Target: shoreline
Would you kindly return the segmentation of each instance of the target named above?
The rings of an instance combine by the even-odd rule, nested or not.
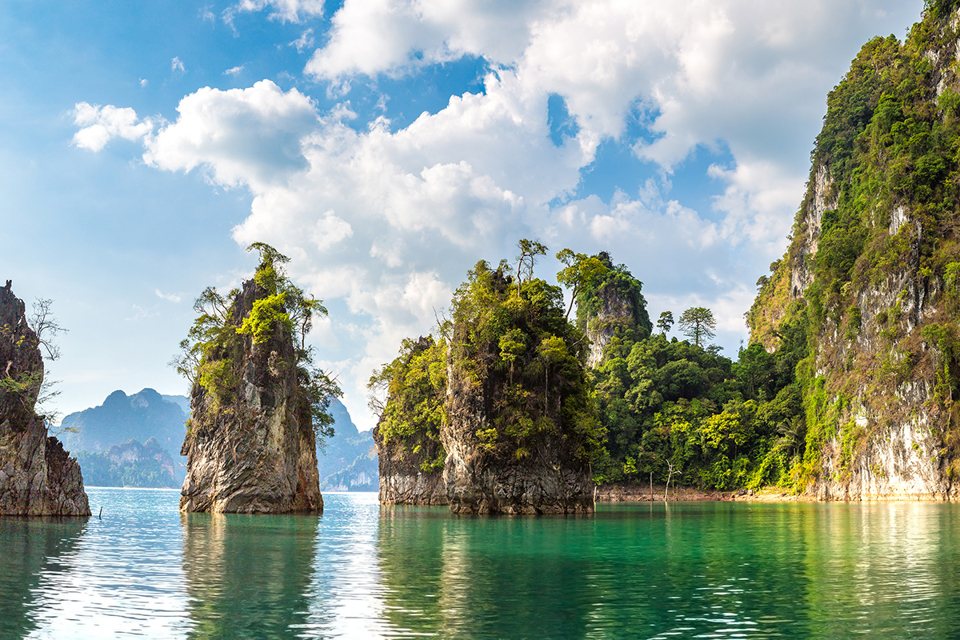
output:
[[[935,502],[944,503],[953,501],[934,494],[924,494],[829,498],[825,500],[815,494],[791,494],[777,487],[767,487],[757,491],[746,489],[727,491],[680,486],[676,487],[670,486],[667,498],[668,502],[716,501],[743,502],[844,502],[848,503],[879,502]],[[649,484],[614,483],[596,487],[595,502],[664,502],[664,485],[653,485],[652,501]]]

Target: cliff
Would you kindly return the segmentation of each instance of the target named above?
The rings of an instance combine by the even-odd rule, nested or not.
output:
[[[324,508],[318,480],[315,438],[310,407],[289,324],[264,312],[270,304],[284,299],[269,287],[270,281],[257,277],[266,287],[253,280],[244,282],[242,291],[235,292],[216,338],[204,344],[202,358],[191,394],[192,415],[180,455],[188,456],[186,480],[182,486],[181,511],[261,513],[318,512]],[[246,333],[242,328],[258,324]]]
[[[79,465],[65,450],[57,438],[49,436],[42,416],[34,412],[44,373],[38,337],[26,320],[24,303],[11,292],[11,282],[7,281],[6,286],[0,289],[0,515],[33,515],[88,516],[90,512]]]
[[[446,452],[440,441],[440,432],[445,414],[446,362],[446,342],[420,337],[416,342],[405,340],[399,357],[374,376],[387,386],[387,398],[378,425],[372,430],[379,461],[379,500],[383,505],[444,505],[448,503],[442,474]]]
[[[514,514],[571,513],[592,511],[594,485],[589,463],[598,452],[603,434],[595,413],[582,360],[585,352],[583,335],[565,319],[562,290],[532,276],[532,262],[518,268],[518,281],[504,274],[504,264],[494,270],[481,260],[455,295],[452,306],[453,321],[442,323],[437,337],[405,340],[399,357],[374,374],[369,386],[375,393],[370,406],[381,409],[381,419],[374,433],[380,460],[380,499],[383,504],[449,504],[452,513]],[[384,406],[377,407],[377,392],[387,391]]]
[[[803,395],[803,450],[792,468],[798,489],[825,499],[957,498],[960,475],[960,429],[956,401],[960,396],[960,334],[956,320],[960,307],[960,169],[955,151],[960,141],[960,79],[957,75],[958,23],[955,1],[928,2],[922,21],[913,27],[903,43],[892,37],[873,39],[863,47],[843,80],[830,94],[823,129],[817,139],[806,196],[797,215],[788,252],[759,283],[761,290],[748,316],[752,340],[772,351],[780,347],[785,325],[802,326],[808,337],[809,352],[795,370]]]
[[[602,361],[606,347],[615,336],[632,340],[642,340],[650,335],[652,328],[639,282],[631,276],[623,265],[614,266],[609,253],[601,252],[597,257],[607,271],[584,287],[577,297],[577,325],[586,335],[590,342],[590,350],[587,356],[586,365],[591,368],[597,367]]]

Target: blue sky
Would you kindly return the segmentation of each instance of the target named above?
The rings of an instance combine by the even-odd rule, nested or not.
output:
[[[186,393],[186,384],[167,364],[193,319],[192,300],[208,285],[228,289],[252,273],[256,260],[243,249],[253,241],[266,241],[291,257],[290,274],[301,286],[324,300],[331,314],[311,335],[321,361],[342,382],[347,406],[360,428],[371,427],[363,385],[373,368],[395,356],[401,338],[425,334],[475,261],[513,258],[519,237],[540,238],[554,253],[565,246],[585,254],[606,250],[642,281],[651,314],[708,305],[720,320],[717,341],[731,358],[748,336],[742,318],[754,295],[756,281],[782,253],[807,177],[810,150],[825,110],[825,99],[863,43],[875,34],[903,36],[922,11],[922,1],[694,1],[682,3],[548,0],[469,2],[461,0],[261,0],[176,2],[6,0],[0,4],[0,180],[1,275],[25,301],[48,297],[67,332],[61,339],[63,357],[49,367],[62,392],[57,408],[66,413],[99,404],[114,389]],[[539,264],[538,274],[550,278],[558,266],[552,258]]]

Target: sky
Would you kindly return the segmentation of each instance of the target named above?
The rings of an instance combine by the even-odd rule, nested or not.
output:
[[[874,35],[903,37],[922,12],[923,0],[485,0],[219,0],[204,2],[181,0],[2,0],[0,9],[0,280],[12,279],[14,292],[28,303],[48,298],[61,325],[61,359],[46,365],[61,393],[53,406],[64,414],[100,404],[116,388],[132,394],[148,386],[166,394],[188,394],[188,385],[168,364],[195,317],[192,301],[209,285],[225,293],[253,274],[257,258],[244,250],[253,242],[267,242],[291,258],[288,275],[330,310],[309,336],[320,364],[342,384],[345,404],[360,430],[373,427],[365,385],[373,369],[396,357],[402,338],[428,334],[475,262],[515,258],[519,238],[539,239],[551,252],[537,263],[536,275],[554,281],[560,248],[588,254],[606,251],[642,282],[650,316],[705,305],[718,320],[716,343],[733,359],[750,338],[742,317],[756,294],[756,282],[782,254],[808,178],[810,153],[826,109],[826,98],[862,45]]]

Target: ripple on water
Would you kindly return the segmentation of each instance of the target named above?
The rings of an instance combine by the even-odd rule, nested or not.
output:
[[[782,635],[825,638],[854,635],[897,638],[949,637],[960,624],[960,538],[960,509],[950,504],[807,505],[681,504],[602,505],[593,517],[489,518],[457,517],[442,508],[379,508],[375,494],[328,494],[323,516],[218,516],[177,513],[177,492],[90,488],[94,512],[104,505],[103,520],[0,519],[0,637],[70,638],[555,637],[666,637],[758,638]]]

